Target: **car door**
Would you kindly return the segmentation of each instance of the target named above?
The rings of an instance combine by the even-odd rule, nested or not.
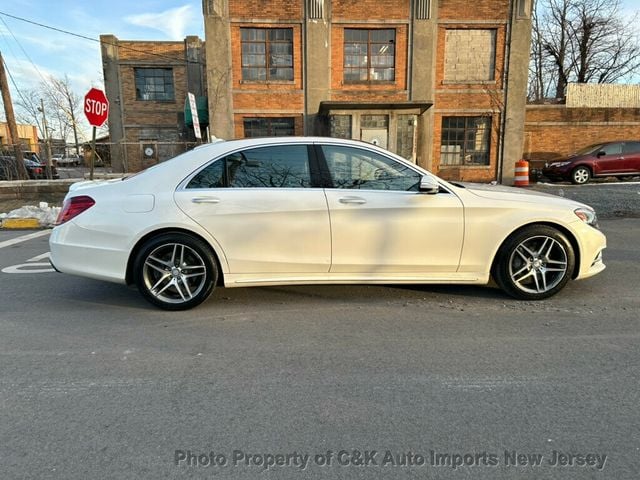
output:
[[[328,209],[322,188],[313,188],[307,144],[283,144],[241,150],[216,160],[185,181],[175,194],[176,203],[185,213],[209,232],[222,248],[232,274],[289,273],[327,273],[330,266],[331,245]]]
[[[640,142],[624,142],[623,153],[625,161],[625,165],[624,167],[626,172],[635,173],[640,172]]]
[[[331,223],[332,254],[331,273],[344,273],[376,274],[385,273],[426,274],[434,272],[455,272],[458,268],[462,246],[464,228],[463,205],[456,195],[447,191],[432,195],[419,193],[418,188],[422,174],[405,164],[383,154],[364,148],[328,144],[321,147],[320,160],[326,165],[330,178],[330,188],[325,188]]]
[[[594,174],[596,175],[617,174],[625,171],[625,160],[623,154],[623,142],[615,142],[613,143],[605,144],[595,153],[596,157],[594,168]]]

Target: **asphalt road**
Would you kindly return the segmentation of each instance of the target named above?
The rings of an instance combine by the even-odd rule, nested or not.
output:
[[[337,479],[635,479],[640,478],[640,323],[638,291],[640,254],[637,245],[640,218],[602,220],[601,225],[610,242],[605,257],[608,268],[598,277],[570,284],[560,295],[543,302],[517,302],[490,288],[358,286],[288,287],[218,290],[210,301],[190,312],[168,313],[152,308],[131,288],[46,272],[47,235],[9,246],[5,242],[26,232],[0,232],[0,286],[2,293],[0,328],[0,479],[118,479],[122,478]]]

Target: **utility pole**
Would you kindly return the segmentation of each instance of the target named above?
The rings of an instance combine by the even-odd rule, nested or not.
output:
[[[28,177],[23,159],[23,155],[14,112],[3,60],[1,52],[0,53],[0,87],[10,137],[9,142],[13,145],[15,154],[17,174],[19,179],[27,179]]]
[[[44,135],[46,154],[46,173],[47,179],[52,179],[52,162],[51,145],[50,138],[48,132],[48,127],[45,112],[44,103],[42,98],[40,110],[43,116],[43,125]]]

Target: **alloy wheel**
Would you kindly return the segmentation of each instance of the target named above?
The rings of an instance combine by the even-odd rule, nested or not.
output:
[[[541,235],[527,238],[516,246],[509,259],[509,275],[514,285],[523,292],[537,294],[545,293],[553,289],[566,277],[568,268],[568,258],[566,249],[560,242],[549,236]]]
[[[196,250],[187,245],[180,243],[168,243],[158,246],[145,257],[142,275],[145,287],[150,294],[160,301],[173,304],[178,304],[191,301],[204,289],[208,282],[206,263]]]

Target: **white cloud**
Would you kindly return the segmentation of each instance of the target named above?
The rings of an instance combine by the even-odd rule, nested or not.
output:
[[[183,5],[185,6],[170,9],[159,13],[148,13],[125,16],[125,21],[134,25],[148,28],[158,30],[167,35],[170,40],[183,40],[188,33],[186,28],[195,20],[195,14],[191,5]]]

